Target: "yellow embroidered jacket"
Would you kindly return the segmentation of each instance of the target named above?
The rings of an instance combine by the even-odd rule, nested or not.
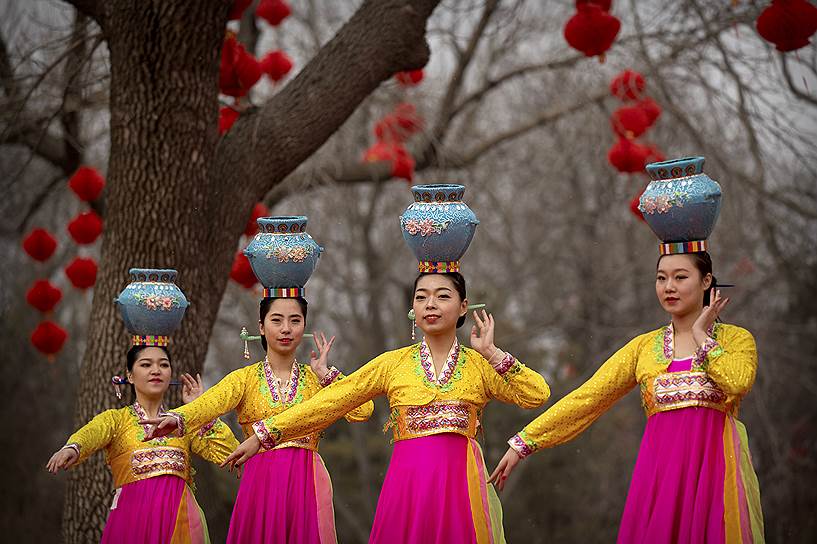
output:
[[[293,364],[288,387],[280,391],[269,364],[265,360],[233,371],[195,400],[170,412],[177,417],[180,433],[191,433],[207,422],[232,410],[236,410],[239,422],[246,436],[251,435],[253,422],[290,410],[318,393],[321,388],[337,381],[345,381],[343,374],[333,367],[321,381],[308,364],[297,363]],[[308,432],[294,437],[284,445],[279,443],[278,447],[299,447],[317,451],[320,438],[319,432]],[[364,400],[347,410],[346,419],[351,422],[367,421],[373,412],[374,403]]]
[[[691,371],[667,373],[667,369],[673,358],[674,333],[671,325],[640,335],[629,342],[606,361],[588,381],[564,397],[508,441],[522,458],[539,449],[551,447],[567,442],[579,435],[618,400],[639,383],[641,391],[642,404],[648,417],[658,412],[693,406],[709,407],[737,417],[740,401],[754,383],[757,365],[757,353],[754,338],[747,330],[733,325],[716,323],[706,342],[695,351]]]
[[[439,376],[435,375],[428,347],[423,342],[382,354],[342,380],[332,384],[304,403],[287,411],[256,422],[253,427],[264,448],[269,448],[298,436],[318,431],[325,428],[352,408],[379,395],[387,394],[392,414],[385,430],[392,427],[395,441],[440,433],[457,433],[473,438],[476,434],[482,409],[489,400],[494,399],[528,408],[540,407],[549,397],[549,388],[543,377],[508,355],[494,367],[476,351],[461,347],[455,342]]]
[[[79,452],[78,462],[82,462],[95,452],[102,449],[106,449],[106,460],[113,474],[114,486],[118,488],[132,482],[166,474],[179,476],[193,486],[193,470],[190,458],[191,451],[208,461],[221,464],[237,446],[238,442],[227,425],[219,420],[212,421],[194,434],[179,438],[166,437],[143,442],[147,430],[138,421],[148,417],[138,402],[125,408],[105,410],[69,437],[66,447],[72,447]]]

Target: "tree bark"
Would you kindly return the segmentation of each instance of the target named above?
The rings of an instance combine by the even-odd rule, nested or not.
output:
[[[179,269],[178,283],[191,303],[181,327],[171,340],[174,373],[200,371],[234,254],[252,205],[319,148],[379,84],[397,71],[418,68],[429,59],[424,25],[439,1],[367,1],[303,70],[265,106],[242,117],[224,139],[218,139],[218,67],[229,2],[189,2],[181,0],[106,1],[102,14],[93,2],[82,2],[82,12],[95,17],[102,28],[110,49],[110,127],[111,143],[106,194],[105,231],[74,422],[79,427],[101,411],[116,405],[109,385],[111,375],[124,370],[127,335],[112,301],[127,282],[129,267],[166,267]],[[63,516],[63,535],[68,544],[99,540],[111,498],[109,474],[99,454],[71,472]],[[175,392],[168,404],[173,406],[181,400]]]

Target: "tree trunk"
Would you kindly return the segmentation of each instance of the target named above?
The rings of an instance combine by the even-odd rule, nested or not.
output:
[[[174,373],[200,371],[234,254],[252,205],[321,146],[378,85],[397,71],[418,68],[429,59],[424,26],[438,1],[367,1],[295,79],[262,108],[241,118],[222,141],[217,132],[219,58],[229,2],[190,2],[182,0],[108,1],[96,4],[87,0],[75,3],[83,13],[96,18],[106,36],[110,52],[110,125],[111,143],[106,194],[105,231],[74,420],[77,427],[116,403],[110,387],[110,375],[124,371],[128,338],[112,300],[127,282],[129,267],[166,267],[179,269],[178,283],[191,303],[184,320],[171,342]],[[110,477],[100,454],[71,472],[63,516],[63,535],[68,544],[99,540],[111,499]],[[167,402],[171,407],[181,400],[176,391]]]

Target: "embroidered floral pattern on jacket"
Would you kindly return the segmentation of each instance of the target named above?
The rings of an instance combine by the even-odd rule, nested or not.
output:
[[[536,451],[537,447],[536,443],[529,438],[523,430],[518,433],[509,439],[508,442],[509,446],[515,450],[519,456],[523,459]]]
[[[435,376],[435,372],[429,348],[424,340],[419,344],[418,349],[414,356],[417,362],[415,369],[417,375],[423,377],[423,383],[428,386],[438,388],[443,392],[451,391],[454,383],[461,378],[460,366],[465,363],[465,358],[463,353],[457,340],[455,339],[452,349],[440,373],[439,379]]]
[[[137,421],[148,419],[148,415],[138,402],[136,402],[130,407]],[[140,429],[138,438],[143,441],[145,437],[150,430],[150,425],[146,424],[139,425]],[[167,443],[167,437],[162,437],[158,438],[154,438],[147,442],[149,444],[154,444],[161,445]],[[177,418],[177,424],[179,423],[178,416],[174,414],[168,414],[165,410],[163,406],[160,406],[158,416],[171,415]],[[178,425],[178,429],[183,429],[183,425]]]

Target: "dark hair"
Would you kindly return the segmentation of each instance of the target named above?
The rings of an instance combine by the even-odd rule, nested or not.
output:
[[[461,273],[457,272],[436,273],[430,272],[424,272],[419,274],[415,280],[414,285],[413,292],[416,291],[418,282],[422,277],[430,275],[447,277],[453,284],[462,301],[466,299],[466,282],[464,277]],[[465,315],[458,317],[457,328],[461,327],[465,321]]]
[[[259,308],[259,322],[262,324],[274,301],[285,297],[265,297],[260,301]],[[302,297],[294,297],[289,299],[296,301],[300,307],[304,320],[304,324],[306,322],[308,307],[308,302]],[[267,343],[264,335],[261,335],[261,344],[265,354],[267,350]]]
[[[150,347],[155,347],[162,350],[167,357],[172,366],[172,359],[168,348],[164,346],[133,345],[127,352],[126,357],[126,367],[128,372],[132,372],[135,363],[139,357],[139,354],[144,350]],[[131,395],[131,399],[135,399],[135,388],[133,384],[129,383]]]
[[[717,282],[716,277],[712,273],[713,267],[711,257],[705,250],[700,252],[686,253],[693,261],[693,265],[698,269],[703,279],[707,274],[712,274],[712,281],[709,289],[705,290],[703,297],[703,306],[708,306],[710,303],[710,295],[717,287]],[[658,260],[656,267],[657,269],[660,264],[661,260],[666,255],[662,255]]]

